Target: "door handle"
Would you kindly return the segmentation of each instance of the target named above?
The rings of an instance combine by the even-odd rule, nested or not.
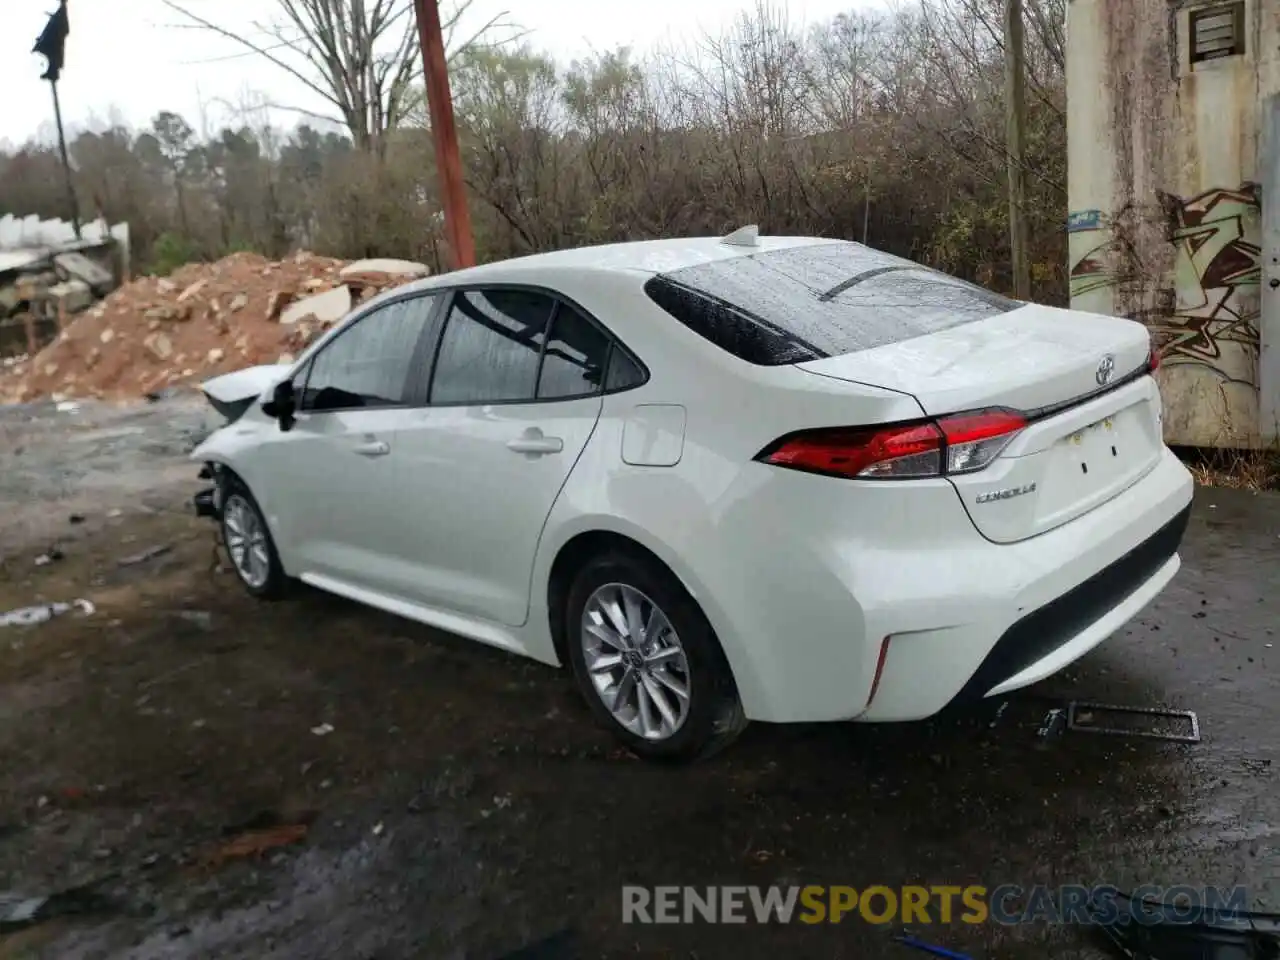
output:
[[[557,437],[529,436],[519,438],[508,441],[506,445],[508,449],[518,453],[532,455],[542,455],[562,452],[564,445],[562,439]]]
[[[359,455],[367,457],[377,457],[384,456],[390,453],[390,446],[386,442],[378,441],[360,443],[352,448],[353,452]]]

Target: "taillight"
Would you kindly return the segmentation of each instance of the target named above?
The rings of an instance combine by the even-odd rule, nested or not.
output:
[[[1148,362],[1148,372],[1153,373],[1160,367],[1161,357],[1159,349],[1152,345],[1149,355]]]
[[[825,428],[789,435],[764,450],[756,459],[767,463],[815,473],[864,479],[914,479],[977,472],[990,464],[1028,422],[1022,415],[1012,410],[989,409],[928,420],[868,428]]]

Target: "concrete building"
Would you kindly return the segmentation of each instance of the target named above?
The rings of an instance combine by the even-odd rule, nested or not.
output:
[[[1165,437],[1171,444],[1250,449],[1275,443],[1280,435],[1280,0],[1069,0],[1067,30],[1070,279],[1073,308],[1143,319],[1163,350],[1162,384],[1166,407]]]

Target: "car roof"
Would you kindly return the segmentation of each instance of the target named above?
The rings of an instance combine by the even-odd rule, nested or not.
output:
[[[417,282],[414,286],[423,289],[466,283],[528,280],[530,275],[546,270],[578,269],[607,272],[652,275],[719,260],[726,260],[774,250],[822,244],[841,243],[845,241],[811,237],[759,236],[754,245],[727,244],[722,237],[702,237],[637,241],[581,247],[523,256],[438,275]]]

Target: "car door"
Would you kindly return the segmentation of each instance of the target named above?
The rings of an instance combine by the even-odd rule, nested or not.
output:
[[[396,520],[386,509],[394,493],[396,436],[415,394],[433,341],[430,328],[438,298],[428,295],[398,300],[375,309],[325,344],[294,381],[299,406],[294,425],[272,448],[273,497],[269,510],[277,516],[277,536],[290,560],[290,573],[317,575],[374,590],[384,590],[388,579],[386,545]]]
[[[398,448],[400,538],[415,559],[403,585],[404,594],[420,603],[516,627],[527,618],[531,569],[545,519],[593,431],[601,409],[602,381],[610,345],[609,335],[578,308],[544,291],[488,287],[456,291],[448,310],[434,362],[426,406],[410,411]]]

